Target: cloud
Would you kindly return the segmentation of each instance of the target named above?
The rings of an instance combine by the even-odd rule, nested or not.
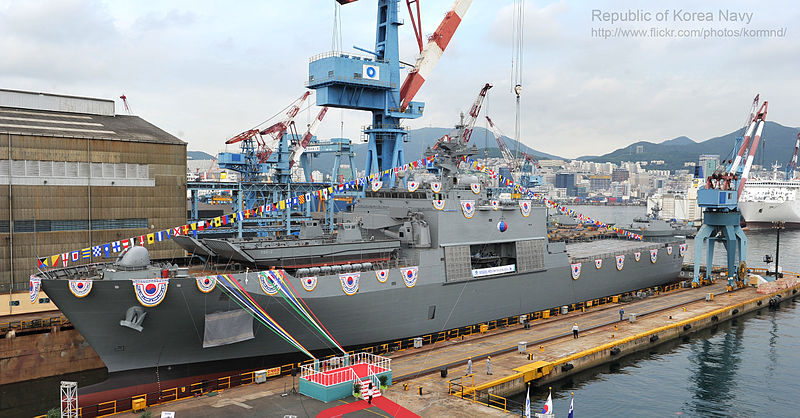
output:
[[[224,148],[224,140],[257,124],[287,105],[304,91],[309,57],[331,48],[334,1],[306,0],[291,2],[235,2],[227,4],[177,0],[166,6],[160,3],[75,0],[46,1],[28,0],[0,4],[0,87],[109,98],[125,93],[136,113],[171,133],[183,132],[190,148],[214,152]],[[799,7],[788,1],[759,6],[754,20],[758,27],[789,27],[786,38],[741,39],[592,38],[591,9],[643,8],[640,3],[600,1],[589,4],[563,0],[545,3],[526,2],[524,89],[522,99],[522,141],[541,151],[569,157],[604,153],[638,140],[662,140],[684,135],[700,140],[738,129],[755,92],[770,100],[770,119],[789,125],[800,125],[797,109],[800,88],[795,76],[800,64],[800,32],[794,30]],[[494,84],[483,108],[506,134],[514,132],[514,96],[511,90],[511,0],[474,3],[441,60],[415,99],[427,103],[423,118],[404,122],[411,127],[451,126],[457,122],[459,111],[466,111],[485,82]],[[370,50],[375,44],[375,2],[356,2],[341,7],[343,48],[351,53],[353,44]],[[320,137],[344,136],[359,140],[361,127],[370,124],[370,112],[334,109],[320,128]],[[422,1],[423,34],[432,33],[453,0]],[[401,7],[400,47],[402,60],[413,62],[418,52],[405,7]],[[736,0],[725,7],[752,10],[752,3]],[[699,8],[695,3],[675,0],[674,7]],[[312,107],[297,118],[302,122],[317,113]]]

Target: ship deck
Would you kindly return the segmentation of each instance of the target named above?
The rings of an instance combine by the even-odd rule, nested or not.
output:
[[[602,239],[593,241],[570,243],[566,244],[566,250],[572,262],[587,261],[599,258],[605,258],[638,250],[643,251],[659,247],[664,244],[629,240],[615,239]]]

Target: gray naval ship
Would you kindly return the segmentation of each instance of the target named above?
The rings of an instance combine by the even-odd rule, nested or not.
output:
[[[293,237],[260,246],[278,246],[302,255],[300,262],[287,252],[274,265],[284,267],[287,280],[341,346],[353,347],[414,337],[677,281],[682,262],[682,235],[652,242],[621,239],[608,239],[577,243],[549,242],[547,235],[547,207],[533,202],[526,216],[518,200],[495,201],[486,188],[471,186],[478,179],[458,170],[459,161],[472,153],[472,148],[446,143],[437,152],[436,164],[442,179],[438,194],[426,183],[413,192],[404,187],[367,191],[350,212],[340,214],[342,239],[323,236]],[[146,248],[133,247],[112,263],[70,267],[40,273],[42,288],[100,355],[117,387],[158,378],[160,384],[172,379],[284,364],[286,356],[296,355],[298,350],[257,322],[230,299],[219,284],[207,294],[199,290],[196,277],[229,273],[275,320],[309,350],[325,354],[333,353],[331,346],[302,321],[279,294],[270,295],[261,288],[256,271],[257,263],[238,271],[201,269],[150,260]],[[134,292],[131,279],[169,276],[168,288],[162,302],[155,307],[142,307]],[[67,279],[93,279],[91,293],[79,299],[69,291]],[[339,274],[359,272],[357,292],[347,295]],[[380,248],[355,262],[350,252],[356,246]],[[401,268],[418,267],[415,283],[410,284],[402,278]],[[312,275],[317,279],[312,291],[303,287],[303,281]],[[461,203],[473,201],[471,220]],[[318,247],[318,261],[304,248]],[[338,259],[332,256],[341,248],[350,255]],[[384,282],[379,279],[380,271],[389,270]]]

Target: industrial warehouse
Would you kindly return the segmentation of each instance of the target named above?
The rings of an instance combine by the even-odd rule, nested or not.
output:
[[[71,254],[60,254],[58,258],[51,256],[68,248],[92,248],[93,243],[114,241],[145,233],[152,228],[163,228],[185,222],[186,143],[137,116],[115,114],[114,100],[99,99],[0,89],[0,186],[0,201],[8,202],[0,208],[0,287],[7,293],[13,283],[14,290],[27,290],[29,275],[38,268],[52,268],[96,257],[92,254],[78,254],[78,260]],[[152,257],[165,258],[183,255],[182,250],[170,243],[152,247]],[[15,306],[4,302],[0,314],[14,313]]]

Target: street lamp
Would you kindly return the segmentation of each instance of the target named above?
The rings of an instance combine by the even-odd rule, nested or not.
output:
[[[785,228],[785,221],[773,221],[772,226],[776,231],[776,244],[775,267],[775,275],[776,281],[780,277],[779,274],[779,256],[780,234],[780,230]]]

